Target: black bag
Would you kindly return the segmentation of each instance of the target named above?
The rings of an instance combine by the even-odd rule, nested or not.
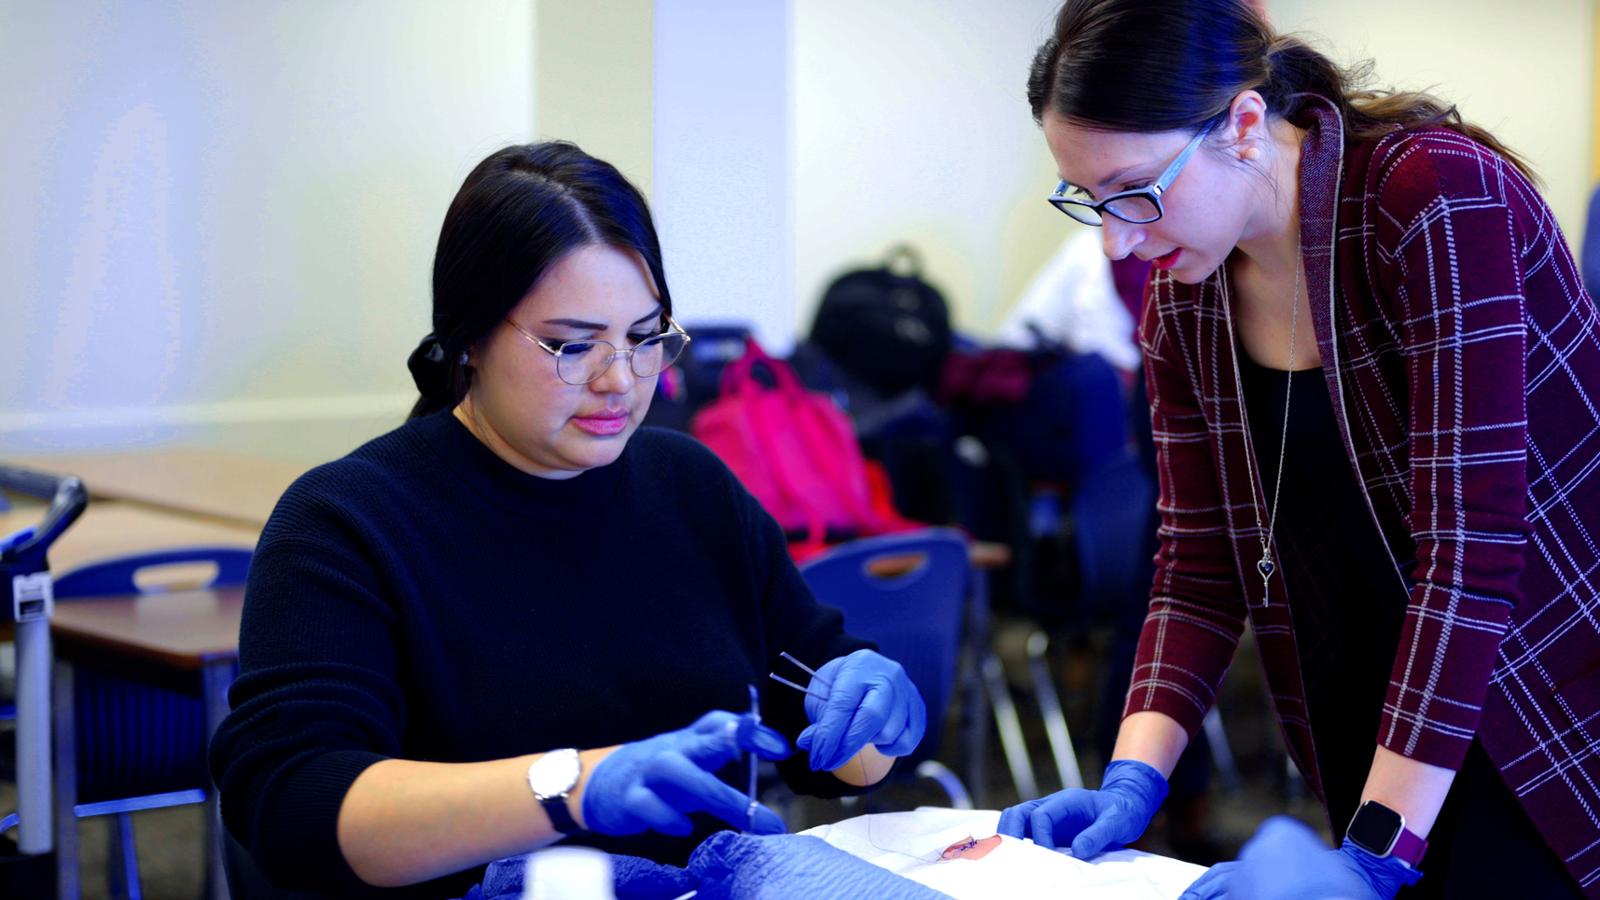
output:
[[[921,278],[921,260],[909,246],[901,245],[892,248],[882,267],[852,271],[838,277],[826,288],[811,328],[810,338],[833,362],[887,397],[916,386],[931,392],[937,387],[941,364],[951,348],[952,336],[948,306],[940,292]],[[905,263],[898,272],[896,263]]]

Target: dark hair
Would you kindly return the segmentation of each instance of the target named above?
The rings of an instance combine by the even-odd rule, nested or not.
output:
[[[572,250],[596,243],[636,251],[648,265],[666,315],[671,313],[671,300],[664,274],[659,242],[645,198],[615,167],[566,142],[545,142],[504,148],[480,162],[466,178],[444,218],[433,267],[433,330],[409,357],[408,366],[422,395],[410,413],[411,419],[459,404],[471,386],[472,370],[462,362],[466,351],[496,328],[552,265]]]
[[[1494,150],[1532,180],[1537,179],[1528,163],[1485,130],[1462,120],[1456,108],[1426,93],[1365,89],[1372,70],[1370,60],[1344,69],[1299,38],[1277,34],[1262,15],[1242,0],[1066,0],[1056,17],[1054,32],[1036,52],[1028,77],[1028,99],[1036,122],[1047,112],[1107,129],[1143,132],[1198,129],[1224,115],[1236,95],[1250,88],[1261,93],[1271,114],[1291,117],[1299,94],[1317,94],[1337,105],[1349,140],[1371,140],[1399,128],[1442,127],[1462,134]]]

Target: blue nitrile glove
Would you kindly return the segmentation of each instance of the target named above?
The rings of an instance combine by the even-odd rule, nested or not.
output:
[[[583,791],[582,808],[586,829],[608,835],[629,835],[651,830],[678,836],[688,835],[693,827],[686,814],[705,811],[739,828],[749,827],[759,834],[780,834],[786,830],[778,815],[759,805],[752,824],[747,818],[748,796],[711,774],[751,750],[764,759],[777,760],[789,756],[788,744],[781,734],[757,722],[752,715],[713,710],[686,728],[620,746],[595,766]]]
[[[923,698],[900,664],[875,652],[863,649],[830,661],[820,668],[808,686],[804,707],[811,724],[796,739],[797,748],[808,750],[812,771],[830,771],[842,767],[870,742],[886,756],[901,757],[913,752],[925,734],[927,713]]]
[[[1283,815],[1269,818],[1245,845],[1238,861],[1214,865],[1182,894],[1180,900],[1203,900],[1253,898],[1272,898],[1276,900],[1319,900],[1336,897],[1352,900],[1391,900],[1402,886],[1413,884],[1423,875],[1392,856],[1380,858],[1345,841],[1339,849],[1332,850],[1304,824]]]
[[[1100,790],[1066,789],[1049,796],[1010,807],[1002,813],[997,831],[1001,835],[1032,839],[1038,845],[1054,850],[1069,842],[1072,855],[1080,859],[1088,859],[1108,849],[1118,849],[1139,839],[1169,791],[1166,779],[1150,765],[1133,760],[1115,760],[1106,768]]]

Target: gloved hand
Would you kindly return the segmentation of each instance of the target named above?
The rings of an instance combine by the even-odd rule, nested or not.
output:
[[[1005,809],[1000,819],[997,833],[1019,838],[1030,837],[1039,845],[1052,850],[1069,841],[1073,857],[1088,859],[1108,849],[1118,849],[1138,839],[1143,833],[1168,791],[1167,780],[1151,766],[1134,760],[1115,760],[1106,768],[1100,790],[1068,789]]]
[[[759,805],[752,824],[747,817],[748,797],[711,774],[750,750],[765,759],[776,760],[789,756],[788,743],[781,734],[757,722],[753,716],[713,710],[686,728],[620,746],[595,765],[583,790],[582,807],[585,828],[606,835],[629,835],[651,830],[678,836],[689,835],[693,826],[686,814],[706,811],[739,828],[749,827],[758,834],[780,834],[786,830],[778,815]]]
[[[795,740],[800,749],[809,750],[812,771],[832,771],[847,763],[870,742],[888,757],[906,756],[918,746],[925,732],[927,715],[923,698],[900,664],[870,650],[859,650],[824,664],[810,682],[803,706],[811,723]]]
[[[1390,900],[1402,886],[1415,883],[1423,874],[1393,857],[1380,858],[1351,844],[1347,839],[1338,850],[1329,849],[1315,833],[1301,823],[1284,815],[1269,818],[1244,847],[1238,861],[1214,865],[1182,894],[1180,900],[1214,900],[1218,898],[1273,898],[1277,900],[1321,900],[1325,898],[1348,898],[1354,900]]]

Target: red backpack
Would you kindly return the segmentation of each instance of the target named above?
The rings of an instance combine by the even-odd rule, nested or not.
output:
[[[896,514],[876,494],[851,421],[830,397],[806,389],[788,364],[768,356],[752,338],[743,356],[727,365],[721,377],[719,397],[699,412],[691,423],[691,432],[718,455],[786,532],[807,534],[807,544],[820,546],[828,534],[856,537],[923,527]],[[768,385],[754,374],[758,365],[770,373],[773,384]]]

